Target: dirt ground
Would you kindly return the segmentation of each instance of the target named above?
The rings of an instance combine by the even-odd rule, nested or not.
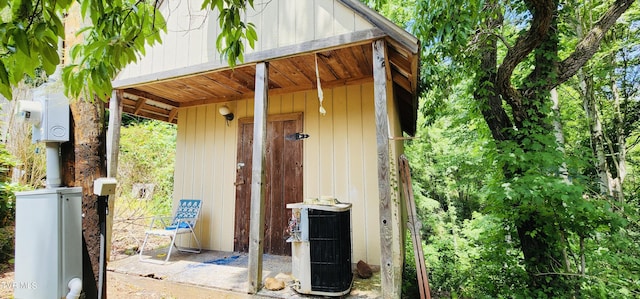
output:
[[[122,298],[133,299],[168,299],[173,298],[177,299],[188,298],[211,298],[211,292],[204,288],[169,282],[150,278],[134,276],[119,273],[107,272],[107,296],[104,298],[113,298],[118,299]],[[10,270],[0,274],[0,298],[5,299],[14,298],[12,285],[14,281],[14,273],[11,269],[7,269]],[[226,299],[249,298],[249,296],[230,292],[221,296],[218,290],[216,298]]]
[[[196,295],[202,288],[171,283],[151,278],[139,277],[132,276],[111,272],[107,272],[107,298],[155,299],[164,298],[207,298],[206,295]],[[136,253],[144,238],[144,231],[150,222],[150,218],[142,218],[130,219],[115,219],[113,229],[111,255],[112,260],[126,257]],[[4,299],[13,298],[13,288],[14,278],[13,265],[0,265],[0,299]],[[153,241],[145,249],[152,249],[166,244]]]

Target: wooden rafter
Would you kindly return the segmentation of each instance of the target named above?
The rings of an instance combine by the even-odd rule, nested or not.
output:
[[[124,93],[129,94],[148,99],[171,106],[176,107],[180,106],[179,105],[178,103],[172,100],[167,99],[163,97],[143,91],[136,89],[129,88],[124,90]]]

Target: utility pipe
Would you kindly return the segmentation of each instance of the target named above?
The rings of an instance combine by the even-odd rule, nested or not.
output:
[[[82,280],[79,278],[74,278],[69,281],[68,286],[70,290],[66,297],[66,299],[77,299],[80,297],[82,289]]]
[[[59,153],[60,144],[57,142],[46,142],[46,167],[47,165],[46,174],[46,188],[56,188],[61,186],[61,179],[60,156],[60,151]]]

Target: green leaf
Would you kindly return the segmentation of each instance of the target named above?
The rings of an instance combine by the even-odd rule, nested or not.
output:
[[[35,38],[42,41],[48,29],[46,23],[38,23],[34,32],[34,34]]]
[[[0,59],[0,94],[1,94],[8,99],[12,99],[12,94],[11,85],[9,81],[9,75],[5,66],[3,62]]]
[[[246,37],[249,44],[252,49],[255,48],[255,41],[259,40],[258,39],[257,33],[256,33],[254,24],[250,23],[248,23],[248,25],[246,29]]]
[[[91,1],[81,1],[81,15],[83,16],[87,16],[87,12],[91,3]]]
[[[57,51],[57,47],[55,47],[55,48],[48,44],[45,44],[41,49],[44,60],[54,65],[56,65],[60,63],[60,59],[58,54]]]
[[[9,85],[9,76],[5,66],[3,62],[0,59],[0,83],[2,83],[2,85]]]
[[[79,36],[84,33],[88,31],[95,30],[96,28],[92,26],[88,26],[84,27],[76,32],[76,36]]]
[[[25,31],[24,30],[16,29],[15,31],[14,29],[13,34],[12,34],[18,50],[22,51],[24,53],[28,56],[30,56],[31,50],[29,44],[27,35]]]
[[[57,64],[52,64],[49,60],[45,59],[43,59],[42,62],[42,66],[45,71],[45,73],[49,75],[55,72],[55,70],[57,66]]]
[[[65,28],[63,24],[59,18],[58,18],[57,14],[53,14],[50,19],[53,23],[51,26],[52,30],[56,33],[57,36],[64,38],[65,34],[64,29]]]
[[[49,75],[53,73],[60,62],[59,57],[56,51],[51,48],[47,46],[44,46],[41,52],[44,59],[41,60],[43,69],[45,70],[45,73]]]

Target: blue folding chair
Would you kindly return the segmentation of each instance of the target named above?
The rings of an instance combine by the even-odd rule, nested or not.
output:
[[[149,260],[142,258],[143,251],[149,236],[167,236],[171,238],[171,242],[166,256],[165,263],[169,260],[173,247],[182,252],[201,253],[201,246],[194,230],[201,208],[201,200],[195,199],[181,199],[174,216],[157,216],[153,218],[149,229],[145,233],[145,238],[139,253],[139,260],[144,261]],[[197,248],[180,247],[175,243],[176,237],[183,234],[190,234],[195,240],[197,244]]]

